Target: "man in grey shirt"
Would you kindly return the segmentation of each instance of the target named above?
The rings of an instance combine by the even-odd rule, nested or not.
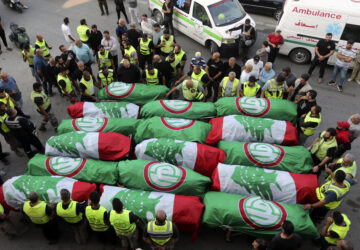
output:
[[[129,9],[131,20],[131,22],[136,23],[140,23],[141,21],[140,17],[139,16],[137,2],[137,0],[128,0]]]
[[[232,71],[230,73],[229,71],[228,77],[224,77],[221,82],[219,86],[219,92],[218,94],[219,98],[222,97],[229,97],[236,96],[236,92],[237,88],[233,92],[233,88],[236,81],[238,85],[237,87],[239,87],[239,80],[234,77],[236,77],[236,73]],[[225,83],[225,90],[223,94],[223,87]]]
[[[156,49],[157,54],[159,54],[160,51],[158,45],[160,39],[163,34],[163,29],[161,29],[159,24],[157,23],[156,22],[153,26],[153,28],[152,35],[151,33],[153,43]]]

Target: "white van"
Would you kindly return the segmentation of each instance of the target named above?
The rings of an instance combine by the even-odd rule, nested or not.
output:
[[[255,28],[255,23],[251,17],[245,12],[238,0],[173,0],[174,6],[175,4],[173,15],[173,24],[176,29],[203,45],[210,48],[211,53],[220,50],[222,55],[234,55],[234,48],[238,52],[238,44],[236,41],[240,33],[230,32],[226,33],[225,31],[243,24],[248,17],[251,21],[251,25]],[[165,0],[149,0],[149,7],[157,22],[162,24],[163,18],[162,7]]]
[[[311,60],[315,56],[314,48],[319,40],[325,37],[326,33],[333,33],[333,39],[336,43],[336,50],[340,47],[344,47],[349,39],[355,41],[353,48],[356,50],[360,50],[360,0],[287,0],[284,6],[284,12],[282,17],[278,24],[277,29],[281,29],[285,42],[280,50],[280,54],[288,55],[293,62],[303,64]],[[328,63],[334,65],[336,58],[336,53],[329,59]]]

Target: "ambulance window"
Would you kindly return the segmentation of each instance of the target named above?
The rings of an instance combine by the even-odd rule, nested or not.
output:
[[[358,43],[360,43],[360,26],[351,24],[346,24],[345,28],[344,29],[343,33],[340,39],[340,40],[344,40],[347,41],[352,40]]]
[[[189,14],[191,4],[192,0],[184,0],[180,1],[177,1],[176,6],[179,9],[188,14]]]
[[[206,11],[204,7],[196,2],[194,4],[193,13],[193,17],[199,20],[205,25],[211,27],[211,24],[208,16]]]

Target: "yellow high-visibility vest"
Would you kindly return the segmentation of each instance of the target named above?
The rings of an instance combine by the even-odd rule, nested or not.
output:
[[[302,132],[303,130],[304,135],[310,136],[313,135],[320,124],[321,122],[321,113],[319,113],[319,117],[312,117],[311,115],[311,111],[309,111],[305,117],[304,119],[304,123],[309,122],[313,122],[317,123],[317,126],[315,127],[301,127]]]
[[[234,78],[233,83],[232,91],[231,92],[231,96],[236,96],[236,91],[239,84],[239,79]],[[223,98],[225,95],[226,86],[229,80],[229,77],[224,77],[223,80],[222,93]]]
[[[164,225],[156,225],[155,221],[148,222],[147,227],[147,232],[149,235],[152,241],[159,245],[164,245],[169,241],[170,241],[173,234],[173,226],[171,221],[168,221],[166,220]]]
[[[35,206],[31,206],[30,203],[30,201],[28,201],[24,203],[23,210],[24,212],[30,219],[34,224],[47,224],[45,223],[49,222],[50,218],[46,213],[46,208],[47,204],[43,201],[41,201],[37,204]]]
[[[261,86],[256,82],[254,86],[249,86],[249,81],[245,81],[247,82],[244,82],[244,87],[243,92],[244,96],[249,97],[256,97],[256,95],[261,88]]]
[[[103,54],[100,53],[100,51],[98,51],[98,56],[100,67],[100,68],[104,66],[111,67],[112,67],[112,64],[110,59],[109,58],[109,51],[105,50],[105,53]]]
[[[46,48],[46,43],[44,39],[43,39],[41,43],[39,40],[36,40],[35,45],[37,45],[43,52],[43,56],[46,57],[50,55],[50,53],[47,47]]]
[[[172,44],[174,40],[174,39],[173,35],[170,35],[168,40],[165,39],[163,34],[160,39],[160,40],[162,40],[160,41],[165,43],[163,47],[160,48],[160,50],[164,53],[168,54],[173,51],[173,47]]]
[[[65,77],[63,76],[59,73],[57,77],[57,83],[58,83],[62,80],[66,83],[65,88],[66,91],[69,95],[73,90],[72,84],[68,76]],[[63,94],[65,94],[64,89],[61,87],[60,87]]]
[[[150,55],[151,53],[151,51],[149,45],[152,40],[151,39],[147,39],[147,42],[144,42],[143,39],[140,39],[140,53],[143,55]]]
[[[146,78],[146,83],[150,85],[156,85],[160,84],[158,76],[158,71],[155,67],[153,70],[154,70],[154,74],[151,75],[147,69],[145,70]]]
[[[284,83],[281,85],[277,85],[275,79],[272,79],[268,81],[270,86],[269,85],[269,90],[266,90],[265,93],[265,97],[268,98],[279,99],[283,99],[283,93],[285,90],[285,83]]]
[[[129,217],[130,211],[128,210],[123,210],[122,213],[117,213],[116,211],[112,210],[111,209],[109,220],[110,220],[110,224],[114,227],[115,230],[118,235],[122,235],[126,236],[131,234],[135,231],[136,227],[136,223],[130,223],[130,219]]]
[[[350,229],[351,222],[348,217],[344,214],[342,214],[342,215],[344,219],[345,226],[339,226],[335,224],[335,222],[332,223],[328,229],[328,232],[332,231],[338,234],[339,236],[339,238],[337,238],[325,237],[325,240],[329,243],[333,245],[336,245],[338,241],[344,239]]]
[[[67,209],[64,209],[62,205],[63,203],[64,202],[60,202],[57,204],[56,211],[57,215],[65,220],[66,222],[71,223],[76,223],[80,222],[83,218],[83,214],[81,213],[80,212],[78,216],[76,213],[76,208],[77,202],[72,200],[71,200],[69,205]]]
[[[77,32],[81,41],[86,43],[87,41],[88,43],[89,38],[87,34],[87,31],[90,30],[88,26],[85,24],[83,25],[79,25],[77,28]]]
[[[95,210],[90,207],[92,206],[87,206],[85,210],[85,215],[88,221],[90,226],[93,231],[98,231],[103,232],[108,230],[109,226],[105,224],[104,218],[104,214],[106,211],[106,209],[104,207],[100,206],[99,209]]]
[[[316,192],[317,198],[321,201],[325,199],[325,196],[326,192],[331,191],[335,192],[337,197],[335,201],[325,204],[325,208],[326,207],[330,209],[334,209],[338,207],[341,203],[344,197],[348,192],[351,186],[349,182],[345,180],[344,180],[343,184],[344,182],[345,187],[340,187],[336,186],[333,180],[331,180],[326,182],[320,187],[316,188]]]
[[[35,98],[39,97],[43,99],[43,102],[42,107],[45,111],[51,104],[50,98],[44,93],[44,91],[39,92],[33,91],[31,93],[31,99],[35,106],[38,111],[40,111],[40,109],[36,103],[35,102]]]

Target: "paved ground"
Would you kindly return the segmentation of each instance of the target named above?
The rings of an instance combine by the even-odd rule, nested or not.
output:
[[[52,55],[59,55],[58,46],[64,43],[64,38],[59,28],[65,15],[70,17],[70,26],[74,36],[76,27],[81,18],[87,18],[89,26],[96,23],[101,31],[108,30],[114,35],[117,20],[113,1],[109,0],[110,16],[101,16],[96,0],[73,0],[69,1],[51,0],[38,0],[34,1],[24,0],[24,3],[31,7],[22,14],[16,13],[0,4],[0,14],[8,35],[10,22],[14,22],[25,26],[33,44],[37,33],[41,33],[49,44],[53,45]],[[343,94],[339,94],[334,87],[329,87],[325,84],[316,84],[316,73],[309,81],[319,94],[318,103],[323,107],[323,121],[318,131],[335,126],[337,120],[347,120],[350,115],[359,112],[359,105],[360,87],[355,83],[346,83]],[[36,112],[29,98],[32,87],[33,80],[27,65],[23,63],[20,50],[15,49],[11,52],[4,51],[0,58],[0,67],[13,76],[17,81],[23,94],[24,104],[24,111],[32,116],[32,120],[39,125],[40,117]],[[190,243],[190,234],[182,234],[176,249],[208,249],[212,250],[223,249],[245,249],[250,248],[250,243],[245,236],[234,238],[233,243],[225,243],[222,230],[210,230],[206,228],[201,228],[196,243]],[[62,249],[74,247],[79,248],[74,241],[69,228],[63,226],[61,241],[59,245],[49,247],[38,229],[32,227],[22,238],[11,241],[0,235],[1,243],[0,249]],[[353,242],[356,250],[360,245],[356,237],[357,233],[360,228],[359,224],[360,220],[359,214],[360,204],[359,186],[354,186],[339,209],[348,215],[352,221],[351,230],[347,238]],[[258,24],[258,40],[253,50],[259,47],[264,38],[276,26],[276,21],[270,17],[252,15]],[[200,50],[205,58],[209,58],[209,52],[203,47],[182,34],[177,33],[176,39],[190,56]],[[4,179],[23,174],[26,168],[27,158],[17,158],[13,153],[9,158],[12,164],[5,168],[7,174]],[[51,98],[54,110],[59,120],[67,118],[66,107],[70,104],[57,95]],[[308,65],[302,66],[291,63],[287,57],[279,56],[275,66],[276,71],[285,66],[290,66],[298,76],[307,70]],[[80,249],[99,249],[102,247],[92,238],[89,243]],[[46,133],[41,133],[41,140],[44,142],[55,133],[49,128]],[[352,151],[356,156],[359,163],[360,157],[357,150],[360,144],[360,140],[354,143]],[[148,12],[147,0],[139,0],[140,9],[144,12]],[[304,244],[307,249],[317,249],[311,242],[305,241]],[[325,80],[329,80],[331,68],[326,73]],[[4,150],[9,151],[9,149],[2,139]],[[113,249],[108,246],[103,249]]]

